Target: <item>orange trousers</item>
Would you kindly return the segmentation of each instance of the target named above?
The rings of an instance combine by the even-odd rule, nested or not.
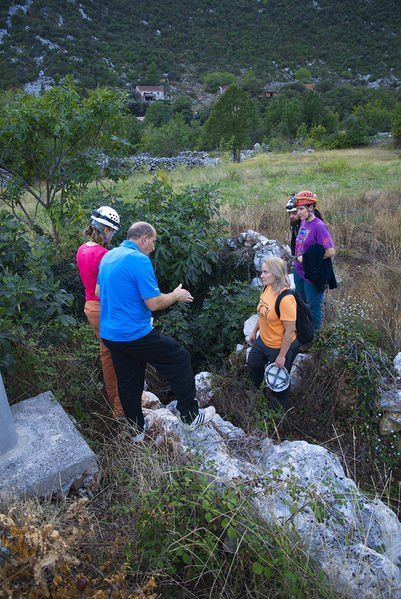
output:
[[[104,344],[100,338],[99,333],[100,307],[100,302],[94,301],[86,301],[84,309],[85,314],[94,331],[96,336],[99,340],[100,346],[100,355],[105,386],[109,400],[113,409],[113,413],[115,417],[123,416],[124,412],[119,397],[117,383],[117,379],[110,351]]]

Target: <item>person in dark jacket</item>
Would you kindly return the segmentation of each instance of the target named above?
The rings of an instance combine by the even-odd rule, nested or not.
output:
[[[290,226],[291,232],[291,240],[290,244],[292,256],[295,256],[295,243],[298,232],[300,227],[301,221],[298,214],[295,199],[295,193],[288,198],[287,204],[285,209],[289,215]]]

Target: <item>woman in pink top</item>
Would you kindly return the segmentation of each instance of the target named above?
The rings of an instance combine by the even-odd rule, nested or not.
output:
[[[90,239],[77,250],[77,262],[81,278],[85,288],[85,306],[84,311],[100,343],[100,355],[104,380],[108,396],[112,406],[115,418],[124,415],[118,393],[117,380],[110,352],[108,348],[104,345],[99,336],[100,302],[95,293],[100,260],[108,250],[104,246],[109,244],[113,236],[119,227],[120,218],[115,210],[107,206],[102,206],[92,212],[91,223],[85,231],[85,236]]]

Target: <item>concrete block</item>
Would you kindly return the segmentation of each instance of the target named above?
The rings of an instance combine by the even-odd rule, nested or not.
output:
[[[0,456],[0,495],[9,495],[14,493],[20,496],[37,495],[41,497],[49,496],[53,493],[59,496],[66,495],[72,486],[77,487],[96,484],[99,471],[95,455],[51,392],[47,392],[11,406],[11,411],[18,438],[16,446]]]

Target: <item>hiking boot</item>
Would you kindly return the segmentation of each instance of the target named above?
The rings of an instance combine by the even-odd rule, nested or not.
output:
[[[144,424],[142,432],[138,433],[138,434],[133,436],[131,440],[135,443],[143,441],[145,437],[145,432],[149,429],[150,425],[150,422],[145,418]]]
[[[192,422],[186,425],[187,430],[193,430],[204,424],[210,422],[214,417],[216,413],[215,409],[212,405],[204,409],[200,408],[198,413]]]

